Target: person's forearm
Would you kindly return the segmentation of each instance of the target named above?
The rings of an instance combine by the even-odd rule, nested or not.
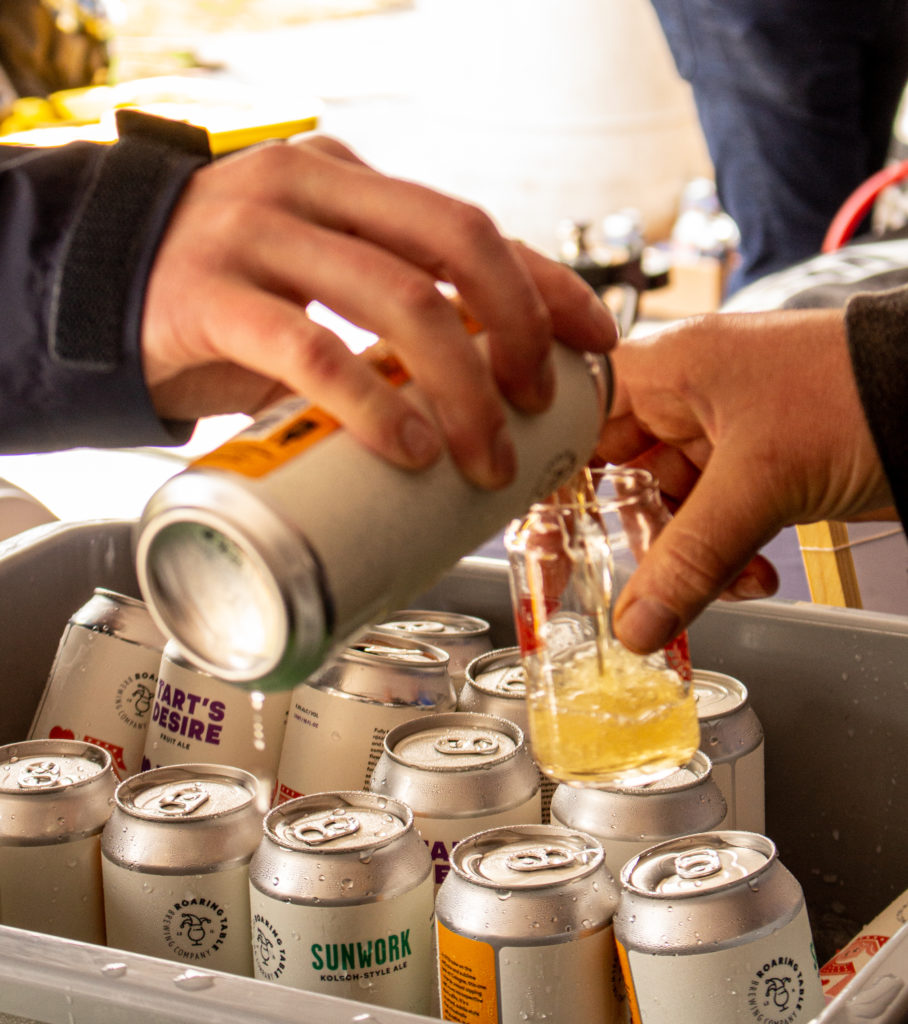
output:
[[[0,307],[4,312],[0,358],[0,450],[7,453],[57,449],[82,445],[102,446],[176,442],[185,438],[186,429],[161,423],[150,404],[142,373],[139,332],[145,285],[156,246],[171,209],[190,174],[208,159],[206,138],[196,130],[140,115],[126,115],[121,122],[121,141],[110,147],[78,142],[55,150],[0,146]]]

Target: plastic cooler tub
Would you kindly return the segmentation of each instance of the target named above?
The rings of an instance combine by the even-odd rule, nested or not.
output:
[[[908,617],[783,601],[772,600],[741,604],[715,604],[690,629],[694,666],[724,672],[744,681],[765,731],[767,833],[805,890],[821,964],[908,886]],[[0,1024],[27,1021],[79,1024],[183,1022],[187,1024],[273,1022],[284,1024],[406,1024],[427,1018],[215,972],[188,970],[180,964],[0,926]],[[24,739],[67,619],[100,586],[138,595],[132,560],[132,523],[125,520],[41,525],[0,543],[0,670],[3,698],[0,743]],[[514,643],[505,563],[494,559],[467,558],[413,606],[470,613],[490,620],[495,647]],[[908,927],[902,930],[822,1015],[821,1021],[908,1021],[908,1006],[889,1014],[908,991]],[[874,981],[895,992],[885,1016],[855,1015],[854,992]]]

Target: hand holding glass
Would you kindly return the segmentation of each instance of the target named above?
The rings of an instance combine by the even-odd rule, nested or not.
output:
[[[529,734],[539,769],[561,782],[602,787],[634,785],[664,777],[687,763],[699,745],[699,725],[688,673],[671,668],[664,653],[642,657],[628,650],[613,637],[610,614],[617,588],[669,518],[652,475],[640,469],[590,470],[579,486],[533,506],[523,519],[512,522],[504,538],[509,555],[511,590],[521,652],[528,679]]]

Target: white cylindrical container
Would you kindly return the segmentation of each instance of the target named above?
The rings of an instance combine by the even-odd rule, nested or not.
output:
[[[189,762],[231,765],[253,773],[262,782],[274,785],[290,700],[290,691],[256,696],[200,670],[184,659],[175,643],[169,641],[164,650],[145,743],[142,770]]]
[[[116,792],[116,806],[102,836],[102,865],[108,945],[189,965],[248,976],[253,973],[249,913],[249,862],[261,836],[262,816],[256,806],[256,780],[250,773],[220,765],[189,764],[150,770],[121,783]]]
[[[290,688],[311,673],[333,648],[360,627],[404,606],[458,560],[584,465],[594,449],[607,406],[607,361],[554,345],[557,391],[549,410],[533,417],[509,411],[509,426],[518,456],[517,477],[504,490],[484,491],[468,483],[446,453],[423,473],[397,468],[356,442],[332,417],[301,399],[291,399],[269,410],[243,432],[165,483],[151,498],[142,516],[137,543],[137,569],[141,587],[156,617],[193,663],[220,678],[256,689]],[[406,387],[406,374],[390,356],[378,366],[389,378]]]

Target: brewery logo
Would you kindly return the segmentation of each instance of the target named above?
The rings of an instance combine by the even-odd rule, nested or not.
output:
[[[148,716],[153,700],[156,682],[155,672],[138,672],[129,676],[119,685],[115,697],[115,707],[120,720],[135,729],[143,729],[147,727]]]
[[[791,956],[779,956],[766,961],[754,974],[748,990],[747,1004],[754,1019],[759,1024],[793,1024],[800,1020],[804,1006],[805,987],[803,973],[797,961]]]
[[[253,934],[252,932],[253,957],[255,965],[255,973],[257,978],[273,981],[281,977],[285,970],[287,956],[283,941],[271,923],[262,914],[254,913],[252,922]]]
[[[169,908],[163,920],[163,935],[168,948],[181,960],[200,961],[209,957],[223,947],[228,935],[228,921],[226,911],[216,901],[202,897],[193,897],[180,900]]]

